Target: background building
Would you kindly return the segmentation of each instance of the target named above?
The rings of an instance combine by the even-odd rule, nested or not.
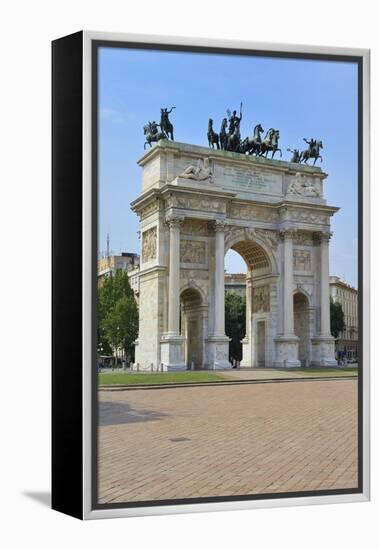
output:
[[[241,296],[245,296],[246,292],[246,273],[225,273],[224,279],[225,283],[225,292],[228,293],[233,292],[238,294]]]
[[[336,276],[330,276],[330,295],[334,302],[340,303],[344,314],[345,330],[340,333],[336,343],[336,351],[345,352],[348,359],[357,359],[358,335],[358,292],[356,288],[349,285]]]
[[[117,269],[121,269],[130,272],[129,281],[137,297],[138,295],[138,278],[135,278],[136,273],[138,274],[140,262],[140,258],[137,253],[127,252],[122,252],[118,255],[113,254],[110,250],[109,243],[109,236],[107,236],[107,249],[103,256],[98,259],[98,286],[101,286],[103,280],[110,275],[115,273]]]

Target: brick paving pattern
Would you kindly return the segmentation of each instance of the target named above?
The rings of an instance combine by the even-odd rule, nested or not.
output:
[[[353,488],[357,486],[357,382],[353,380],[315,381],[214,387],[199,387],[109,392],[99,391],[99,503],[112,503],[151,500],[255,494],[330,489]]]

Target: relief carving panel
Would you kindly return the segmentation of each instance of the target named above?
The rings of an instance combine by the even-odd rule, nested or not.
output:
[[[180,245],[180,262],[190,264],[204,264],[206,261],[206,243],[201,241],[189,240],[181,240]]]
[[[157,250],[157,227],[152,228],[147,230],[142,233],[142,262],[146,262],[156,258]]]
[[[311,255],[309,250],[299,249],[294,249],[293,252],[293,266],[295,270],[300,271],[310,271],[311,269]]]
[[[252,305],[252,313],[270,312],[270,289],[269,285],[262,286],[253,288]]]

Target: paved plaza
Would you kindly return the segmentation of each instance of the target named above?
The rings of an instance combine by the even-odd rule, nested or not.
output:
[[[321,381],[297,381],[282,383],[135,390],[127,391],[99,391],[99,503],[111,503],[151,500],[290,492],[295,491],[352,488],[357,487],[357,380],[325,380]]]

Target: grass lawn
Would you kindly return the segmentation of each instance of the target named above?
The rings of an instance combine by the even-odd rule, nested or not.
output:
[[[136,373],[100,373],[98,376],[98,383],[101,385],[122,385],[145,384],[179,383],[198,382],[209,382],[225,380],[226,379],[222,375],[205,372],[169,372],[167,373],[148,373],[144,374]]]
[[[259,369],[260,376],[255,376],[254,370],[246,371],[243,378],[237,378],[232,375],[238,371],[229,370],[224,373],[215,373],[207,371],[203,372],[183,371],[185,372],[151,373],[105,372],[98,375],[98,381],[99,385],[137,385],[144,384],[148,385],[157,384],[167,384],[199,382],[204,382],[233,381],[247,379],[253,380],[262,378],[262,373],[263,369]],[[267,374],[266,379],[288,378],[288,374],[293,373],[293,378],[306,377],[336,377],[357,376],[358,373],[357,368],[302,368],[285,370],[277,369],[267,369]]]

